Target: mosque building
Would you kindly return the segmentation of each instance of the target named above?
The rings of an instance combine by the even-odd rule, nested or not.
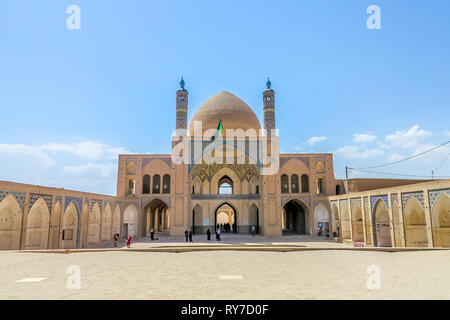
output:
[[[93,248],[111,246],[113,234],[118,233],[122,237],[147,237],[152,229],[162,237],[182,237],[187,229],[196,234],[206,234],[208,228],[213,234],[218,225],[229,223],[234,234],[249,234],[253,225],[260,236],[280,238],[291,235],[327,236],[331,239],[360,246],[411,247],[450,247],[450,180],[429,180],[357,179],[341,180],[334,177],[333,155],[329,153],[311,153],[280,154],[276,123],[276,96],[269,79],[262,94],[263,120],[262,125],[251,107],[232,93],[221,92],[207,100],[195,113],[188,126],[189,93],[185,88],[185,81],[181,80],[179,89],[176,93],[176,115],[171,154],[119,154],[116,196],[107,196],[77,191],[0,181],[0,249],[48,249]]]

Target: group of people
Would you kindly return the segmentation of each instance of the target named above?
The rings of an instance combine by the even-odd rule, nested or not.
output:
[[[232,225],[229,223],[219,223],[221,224],[217,224],[216,229],[219,230],[229,233],[227,232],[235,232],[236,228],[236,226],[234,222]]]
[[[193,242],[193,234],[192,230],[188,231],[187,229],[185,232],[185,241],[188,242]],[[216,239],[217,241],[221,241],[220,234],[221,236],[221,230],[219,227],[216,231]],[[207,236],[207,240],[210,241],[211,239],[211,233],[210,229],[207,229],[207,233],[206,231]]]
[[[185,232],[185,238],[186,242],[193,242],[192,237],[193,235],[192,230],[188,231],[187,229]]]

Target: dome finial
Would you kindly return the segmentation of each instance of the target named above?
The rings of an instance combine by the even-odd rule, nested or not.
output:
[[[266,83],[267,89],[270,89],[271,87],[271,82],[269,77],[267,77],[267,82]]]
[[[182,78],[184,77],[181,77],[180,86],[183,90],[184,89],[185,83],[184,79]]]

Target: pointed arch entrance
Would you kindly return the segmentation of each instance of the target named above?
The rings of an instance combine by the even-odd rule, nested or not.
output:
[[[258,207],[253,203],[250,207],[249,210],[249,219],[250,233],[251,231],[251,227],[254,225],[256,228],[256,234],[259,234],[260,232],[260,228],[259,211]]]
[[[21,210],[16,200],[11,194],[6,197],[0,203],[0,250],[18,250],[20,246],[20,233],[22,217]]]
[[[450,247],[450,196],[443,191],[437,198],[432,207],[431,213],[433,230],[434,246],[437,247]]]
[[[25,249],[29,250],[38,249],[48,249],[48,239],[49,229],[50,215],[48,207],[44,199],[40,197],[33,205],[28,214],[27,220],[27,224],[25,245]]]
[[[166,202],[158,198],[154,198],[145,205],[143,209],[143,223],[141,228],[143,236],[149,236],[152,229],[155,232],[167,231],[168,229],[167,220],[168,222],[167,216],[169,213],[169,207]]]
[[[424,209],[420,203],[416,198],[412,196],[407,201],[404,210],[404,214],[405,236],[406,247],[427,247],[428,245],[427,229],[426,222],[425,213]]]
[[[237,212],[234,206],[229,203],[225,202],[218,206],[215,211],[215,217],[214,224],[215,228],[221,227],[222,231],[229,232],[238,233],[239,228],[238,225]]]
[[[123,236],[121,237],[125,238],[128,236],[132,237],[136,237],[137,235],[137,228],[138,212],[135,206],[131,204],[125,209],[123,219]]]
[[[382,199],[378,199],[374,207],[374,221],[375,219],[374,228],[374,233],[376,241],[376,246],[381,247],[392,247],[391,234],[391,230],[389,213],[385,203]]]
[[[300,200],[296,199],[290,199],[283,207],[283,220],[282,222],[283,234],[287,235],[292,234],[306,234],[308,220],[307,222],[307,214],[308,210],[306,206]]]
[[[319,203],[314,209],[314,219],[315,221],[313,231],[315,235],[318,235],[319,228],[323,229],[322,230],[322,235],[329,235],[330,219],[328,210],[324,204],[323,203]]]

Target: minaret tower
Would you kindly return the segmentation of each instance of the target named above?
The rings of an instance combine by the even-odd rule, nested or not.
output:
[[[184,88],[185,84],[183,77],[182,76],[180,83],[180,88],[176,93],[176,129],[183,129],[187,130],[187,124],[188,102],[188,91]]]
[[[266,89],[263,93],[263,100],[264,122],[264,127],[267,131],[267,136],[271,136],[271,130],[276,128],[275,127],[275,94],[274,90],[271,89],[271,83],[269,78],[268,77],[266,84],[267,88]]]

